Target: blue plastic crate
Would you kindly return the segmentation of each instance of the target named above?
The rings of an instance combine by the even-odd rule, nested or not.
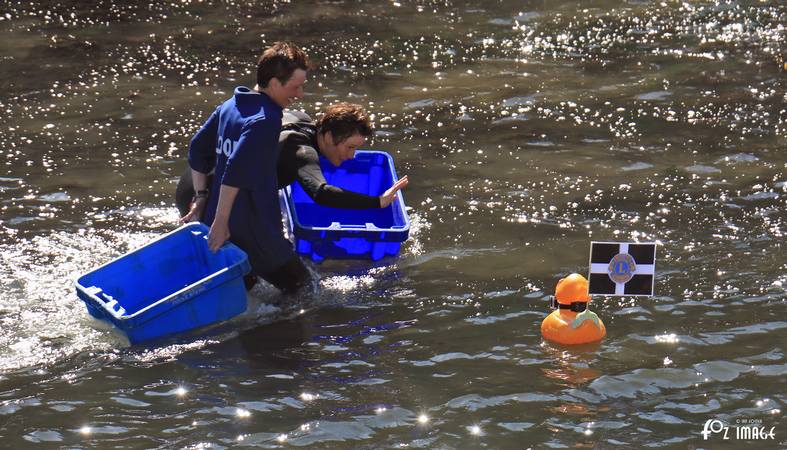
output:
[[[203,224],[194,222],[183,226],[78,278],[75,284],[78,296],[84,301],[90,314],[113,324],[127,335],[132,344],[192,329],[234,317],[246,310],[246,293],[242,276],[250,271],[247,255],[233,244],[227,243],[215,253],[210,252],[206,238],[209,228]]]
[[[285,188],[284,205],[290,233],[294,236],[296,251],[318,262],[324,259],[365,259],[378,260],[387,255],[396,255],[409,234],[410,224],[401,190],[394,202],[386,208],[355,210],[334,208],[318,205],[305,192],[299,182]],[[324,158],[320,158],[321,168],[328,183],[348,190],[375,196],[381,195],[398,179],[392,157],[384,151],[357,151],[354,159],[345,161],[337,168]]]

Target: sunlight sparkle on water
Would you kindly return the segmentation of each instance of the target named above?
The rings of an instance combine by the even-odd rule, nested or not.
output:
[[[669,343],[671,344],[679,342],[679,339],[676,334],[672,333],[671,334],[667,334],[659,335],[655,336],[655,338],[656,342],[663,343]]]
[[[417,421],[418,419],[419,424],[424,424],[428,423],[430,419],[429,418],[426,414],[421,414],[420,416],[419,414]]]
[[[663,364],[665,367],[671,365],[673,362],[668,356],[664,358],[663,363]]]

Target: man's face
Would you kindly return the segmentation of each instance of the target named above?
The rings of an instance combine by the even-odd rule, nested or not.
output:
[[[306,81],[306,71],[302,69],[296,69],[286,83],[281,84],[278,79],[274,78],[269,81],[269,85],[271,86],[270,95],[274,102],[283,108],[288,107],[291,103],[304,96],[304,91],[303,87]]]
[[[338,143],[334,143],[332,134],[329,131],[326,135],[326,140],[330,147],[331,147],[328,152],[324,152],[327,158],[334,166],[338,166],[345,161],[354,158],[356,150],[365,143],[365,137],[359,133],[356,133]]]

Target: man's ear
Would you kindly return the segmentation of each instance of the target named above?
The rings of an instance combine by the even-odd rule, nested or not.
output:
[[[334,138],[331,131],[327,131],[323,133],[324,135],[324,137],[327,143],[332,146],[336,146],[336,141],[335,143]]]
[[[273,78],[270,78],[266,87],[269,88],[279,89],[283,86],[279,79],[275,77],[271,77]]]

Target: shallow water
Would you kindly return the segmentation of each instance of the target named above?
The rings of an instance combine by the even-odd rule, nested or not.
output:
[[[0,442],[2,447],[221,448],[238,446],[332,448],[562,448],[566,447],[779,448],[787,446],[784,412],[787,260],[784,248],[786,174],[785,6],[779,2],[658,2],[634,1],[556,2],[193,2],[9,3],[0,14],[0,112],[0,163]],[[400,257],[378,263],[329,261],[316,267],[323,291],[290,314],[275,308],[279,295],[267,285],[255,288],[248,312],[226,324],[148,346],[129,346],[122,337],[89,317],[70,284],[75,277],[176,226],[172,195],[192,133],[237,84],[249,84],[256,52],[275,39],[293,39],[318,62],[299,107],[310,113],[338,99],[361,103],[373,112],[377,134],[368,147],[390,151],[411,182],[404,195],[414,225]],[[586,272],[590,240],[655,240],[660,242],[655,298],[596,298],[594,305],[609,334],[600,345],[568,349],[543,342],[538,329],[556,281],[572,271]],[[752,421],[776,432],[775,441],[701,439],[702,425],[715,417],[732,425]]]

